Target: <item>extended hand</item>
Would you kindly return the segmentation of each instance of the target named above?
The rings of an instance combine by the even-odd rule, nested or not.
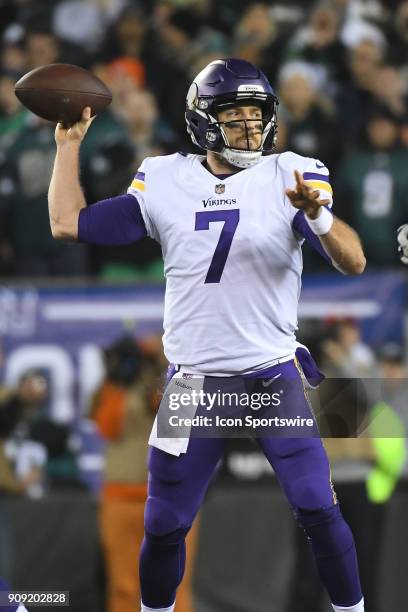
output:
[[[61,123],[57,124],[55,132],[55,139],[58,146],[69,142],[76,142],[79,144],[82,140],[95,117],[95,116],[91,118],[91,107],[85,107],[82,112],[82,119],[68,128]]]
[[[308,217],[315,220],[319,215],[320,211],[320,207],[324,206],[330,203],[330,199],[320,200],[319,198],[320,194],[319,190],[316,190],[306,184],[301,174],[297,169],[294,172],[296,183],[295,189],[286,189],[285,192],[291,203],[295,208],[303,210]]]

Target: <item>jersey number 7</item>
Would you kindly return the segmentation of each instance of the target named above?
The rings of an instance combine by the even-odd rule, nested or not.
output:
[[[195,230],[208,230],[211,222],[224,222],[224,224],[215,250],[205,279],[205,283],[219,283],[225,266],[235,232],[239,222],[240,217],[240,213],[239,209],[232,209],[228,210],[208,211],[196,212]]]

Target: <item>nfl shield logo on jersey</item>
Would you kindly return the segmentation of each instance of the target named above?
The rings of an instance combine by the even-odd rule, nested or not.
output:
[[[218,194],[223,194],[225,191],[225,185],[223,184],[217,184],[215,187],[215,193]]]

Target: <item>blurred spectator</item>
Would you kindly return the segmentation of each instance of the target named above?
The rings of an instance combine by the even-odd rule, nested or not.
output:
[[[389,2],[386,3],[381,0],[351,0],[353,1],[344,3],[346,6],[346,20],[367,21],[371,23],[375,23],[381,25],[383,20],[385,17],[385,4],[389,4]]]
[[[248,59],[261,67],[275,86],[279,73],[281,94],[279,147],[322,159],[334,175],[344,152],[360,155],[365,144],[367,120],[376,104],[381,104],[399,122],[401,144],[408,150],[407,89],[408,62],[406,58],[408,2],[353,1],[311,2],[292,0],[282,3],[258,0],[249,3],[243,0],[163,0],[130,2],[126,0],[61,0],[56,3],[51,0],[11,2],[4,0],[2,6],[0,74],[0,157],[13,145],[11,159],[0,159],[0,225],[0,274],[27,273],[36,266],[25,267],[21,244],[33,254],[33,261],[47,253],[55,253],[50,236],[43,233],[37,242],[27,229],[16,231],[28,187],[19,185],[22,164],[14,158],[14,149],[26,130],[45,134],[44,124],[34,122],[19,105],[13,94],[13,82],[25,71],[40,65],[60,61],[92,67],[113,91],[114,100],[111,109],[94,123],[81,153],[83,181],[90,202],[125,190],[140,160],[146,156],[192,149],[185,127],[183,110],[186,92],[192,76],[211,60],[233,54]],[[159,252],[153,243],[126,249],[91,249],[91,272],[98,273],[104,268],[108,278],[163,278],[157,263]],[[393,203],[391,235],[401,216],[394,202],[403,210],[405,203],[398,188]],[[340,193],[341,207],[338,192],[336,205],[341,217],[344,213],[352,223],[354,212]],[[54,266],[39,266],[34,274],[65,273],[65,267],[56,262]],[[397,140],[386,152],[394,176]],[[370,135],[369,149],[380,166],[378,152],[384,153],[386,146],[374,146]],[[81,262],[67,263],[66,268],[81,273],[86,270],[82,253]],[[319,268],[322,261],[306,251],[306,264]],[[390,231],[374,217],[372,227],[384,234]],[[35,165],[36,177],[49,175]],[[393,263],[391,248],[383,261]],[[340,165],[342,171],[351,164],[346,161]],[[111,277],[109,270],[112,261],[114,269]]]
[[[337,115],[339,123],[342,127],[342,140],[349,145],[361,145],[364,140],[364,132],[367,112],[373,104],[373,92],[379,69],[383,62],[383,47],[370,40],[364,40],[349,50],[348,63],[350,74],[349,81],[340,88],[336,96]]]
[[[383,105],[393,115],[397,118],[403,117],[408,110],[407,99],[407,95],[408,87],[400,70],[393,66],[389,65],[384,65],[378,69],[376,77],[373,83],[373,92],[376,102]]]
[[[339,144],[336,119],[329,100],[319,93],[319,79],[313,66],[304,62],[290,62],[282,67],[279,77],[279,96],[281,104],[279,111],[280,128],[283,124],[286,139],[284,143],[280,142],[280,147],[308,157],[314,157],[323,161],[330,169],[335,168],[341,152]]]
[[[381,611],[379,591],[381,562],[387,516],[388,503],[394,491],[402,469],[405,455],[403,438],[363,438],[326,438],[324,444],[330,460],[332,482],[344,516],[354,535],[359,561],[360,577],[364,594],[366,609],[372,612]],[[312,562],[310,550],[302,532],[296,524],[294,527],[295,556],[288,594],[286,612],[322,612],[327,610],[327,604],[316,569]]]
[[[309,23],[297,30],[287,49],[286,54],[286,60],[300,59],[314,65],[316,70],[324,70],[325,77],[332,86],[345,81],[347,77],[347,69],[345,63],[346,50],[339,38],[340,16],[335,7],[327,3],[316,7],[311,14]]]
[[[129,57],[122,56],[104,65],[97,65],[94,69],[95,73],[105,82],[112,92],[113,97],[112,104],[108,112],[102,115],[104,119],[109,118],[114,120],[117,124],[116,133],[123,132],[123,135],[127,129],[124,119],[128,117],[123,107],[128,108],[129,104],[128,100],[131,95],[144,87],[145,83],[145,69],[143,63],[139,60]],[[129,165],[136,170],[136,161],[131,155],[129,158]],[[130,144],[130,135],[125,135],[126,142]],[[98,138],[106,131],[101,129],[98,134]],[[98,146],[98,141],[95,141],[95,145]]]
[[[14,93],[14,84],[22,75],[11,70],[0,72],[0,151],[3,152],[12,144],[18,135],[24,128],[29,111],[23,107],[17,98]]]
[[[90,53],[87,46],[84,46],[75,44],[75,39],[71,42],[63,37],[58,37],[52,26],[52,17],[53,13],[51,9],[47,14],[47,19],[27,19],[25,26],[19,33],[17,27],[21,24],[12,24],[6,32],[7,38],[10,38],[14,48],[22,47],[25,53],[26,59],[26,70],[32,69],[47,64],[58,62],[72,63],[87,66],[89,64]],[[77,15],[77,25],[74,31],[82,30],[78,25],[81,24]],[[80,4],[86,5],[89,3],[85,2]]]
[[[377,379],[359,386],[351,384],[350,379],[342,383],[337,378],[353,379],[372,377],[378,372],[376,359],[370,348],[362,343],[359,325],[354,320],[344,320],[337,323],[331,331],[331,337],[321,342],[322,368],[328,378],[320,386],[317,398],[313,393],[312,400],[317,414],[322,405],[333,416],[343,417],[352,406],[354,424],[359,411],[365,414],[363,437],[354,437],[357,433],[347,427],[342,435],[351,437],[340,437],[336,421],[329,438],[330,426],[325,434],[324,444],[330,460],[331,478],[343,513],[355,537],[359,561],[360,576],[367,610],[377,612],[381,611],[379,591],[381,562],[388,508],[387,504],[394,492],[402,472],[406,457],[405,426],[395,403],[383,394],[379,398]],[[311,562],[310,550],[300,529],[295,525],[294,538],[295,554],[286,607],[286,612],[322,612],[328,608],[315,566]],[[384,351],[384,361],[389,358],[392,362],[388,375],[384,369],[381,376],[406,376],[405,367],[401,365],[401,349],[395,355],[395,349]],[[400,407],[405,410],[405,423],[408,424],[406,404],[406,378],[399,386]],[[384,380],[382,384],[386,386],[391,381]]]
[[[160,120],[158,109],[155,97],[150,91],[143,89],[133,89],[124,95],[121,106],[118,106],[116,112],[122,118],[127,129],[129,138],[134,147],[135,151],[133,166],[135,172],[145,157],[167,154],[173,152],[174,148],[177,144],[177,138],[173,131],[168,127],[164,121]]]
[[[5,152],[9,146],[13,143],[25,126],[29,112],[20,104],[14,93],[14,84],[19,75],[17,75],[11,71],[4,71],[0,76],[0,168],[5,162]],[[6,176],[2,178],[0,173],[0,275],[7,275],[12,273],[14,264],[14,252],[12,240],[9,231],[11,224],[11,210],[8,204],[8,197],[13,190],[13,182]]]
[[[162,23],[158,29],[159,38],[162,44],[162,56],[166,61],[179,67],[188,75],[190,81],[195,75],[190,67],[202,56],[214,52],[223,57],[229,48],[228,40],[219,32],[211,27],[210,23],[206,22],[201,15],[191,8],[185,7],[172,12],[167,20]]]
[[[284,44],[283,36],[279,32],[278,27],[274,19],[270,6],[263,2],[255,2],[254,4],[250,4],[243,14],[235,29],[232,41],[232,50],[231,55],[236,56],[251,62],[258,66],[267,76],[274,86],[281,61]]]
[[[58,62],[60,53],[58,40],[52,32],[48,31],[28,31],[25,37],[24,45],[27,58],[27,71],[40,66]]]
[[[166,44],[162,37],[162,29],[167,27],[172,11],[166,11],[164,22],[157,20],[151,27],[141,7],[137,6],[127,6],[109,28],[97,59],[100,66],[107,62],[106,68],[102,68],[102,74],[104,79],[114,92],[114,101],[128,92],[136,85],[142,87],[147,79],[147,84],[157,98],[160,110],[171,124],[177,126],[185,142],[183,112],[185,92],[189,84],[185,71],[178,64],[178,58],[167,59]],[[187,53],[187,49],[183,48],[183,56]],[[120,106],[121,102],[114,102]]]
[[[1,436],[4,440],[4,453],[13,466],[14,474],[20,489],[33,497],[41,496],[45,491],[63,488],[82,488],[76,458],[75,440],[71,433],[69,426],[53,422],[48,416],[49,385],[47,380],[39,371],[29,370],[20,380],[16,390],[9,391],[0,403],[0,428]]]
[[[134,149],[126,125],[116,111],[116,104],[100,114],[93,123],[86,140],[81,148],[81,164],[84,170],[84,178],[83,183],[87,202],[92,203],[98,200],[110,197],[118,193],[125,192],[133,176],[135,163],[134,158]]]
[[[243,13],[248,6],[248,0],[220,0],[217,2],[213,2],[211,8],[210,21],[216,29],[222,32],[227,36],[231,36],[236,25]]]
[[[14,252],[14,270],[18,276],[31,276],[80,275],[85,273],[85,251],[81,245],[59,244],[52,238],[49,223],[47,195],[55,151],[54,126],[28,113],[23,129],[13,143],[7,150],[7,155],[0,167],[0,183],[3,187],[2,207],[10,225],[7,229],[7,235],[12,238],[12,245]]]
[[[405,72],[408,68],[408,1],[401,1],[399,4],[395,13],[391,17],[391,27],[386,32],[388,35],[389,59],[394,64],[405,68]]]
[[[100,514],[101,534],[105,557],[108,586],[107,592],[109,612],[136,612],[140,606],[140,592],[136,568],[139,551],[143,536],[143,517],[146,494],[147,469],[146,462],[147,442],[153,422],[154,414],[147,400],[146,372],[141,353],[133,339],[125,337],[121,339],[105,350],[106,377],[101,387],[94,397],[92,404],[91,416],[96,422],[100,432],[107,442],[106,452],[105,481],[101,499]]]
[[[16,8],[15,4],[17,4],[12,0],[2,0],[0,6],[1,4],[1,11],[2,17],[0,25],[0,36],[10,23],[13,22],[16,16]]]
[[[342,163],[337,173],[336,198],[339,214],[348,220],[361,237],[369,265],[389,265],[398,262],[398,255],[393,242],[395,231],[406,220],[408,212],[408,177],[406,171],[408,160],[408,151],[401,148],[398,139],[398,124],[388,110],[381,108],[373,109],[367,121],[367,145],[350,154]]]
[[[46,448],[30,439],[28,435],[27,420],[37,408],[41,406],[46,396],[46,390],[43,380],[28,374],[21,381],[18,390],[2,389],[0,399],[0,461],[1,465],[0,486],[3,493],[26,494],[32,496],[42,495],[45,479],[44,469],[47,457]]]
[[[406,363],[405,353],[403,347],[395,343],[388,343],[381,348],[378,356],[380,375],[382,382],[382,399],[395,410],[405,425],[405,430],[408,431],[408,406],[407,402],[408,392],[408,371]],[[408,475],[408,463],[406,463],[404,472],[406,478]]]
[[[140,607],[140,594],[136,566],[144,531],[143,520],[147,488],[147,443],[154,420],[156,405],[152,405],[152,386],[155,382],[158,371],[163,365],[162,358],[157,362],[157,342],[145,342],[143,351],[148,351],[148,357],[143,356],[132,337],[124,337],[105,350],[106,378],[93,398],[91,414],[107,443],[106,454],[105,481],[102,494],[100,512],[101,535],[104,548],[108,582],[108,612],[137,612]],[[177,606],[177,612],[191,612],[191,588],[188,584],[183,587]]]
[[[1,48],[0,63],[2,71],[15,73],[21,75],[25,72],[26,68],[26,54],[22,45],[18,44],[6,44]]]
[[[81,0],[64,0],[57,3],[52,19],[54,32],[60,39],[78,47],[85,49],[89,52],[94,52],[98,50],[107,29],[110,24],[120,13],[128,3],[127,0],[89,0],[85,2]]]
[[[130,57],[122,56],[104,65],[101,76],[111,90],[113,95],[113,103],[119,107],[121,105],[123,96],[135,89],[139,89],[145,85],[145,69],[143,64],[140,60]]]
[[[183,147],[190,147],[185,129],[184,112],[179,110],[185,108],[185,95],[196,70],[201,68],[203,59],[227,56],[228,42],[222,34],[212,28],[210,24],[204,21],[201,14],[190,7],[173,10],[165,20],[155,24],[149,34],[148,57],[146,61],[147,71],[147,84],[157,97],[159,109],[170,125],[177,133]]]
[[[138,4],[133,4],[125,7],[112,24],[108,31],[101,47],[100,60],[108,61],[122,56],[142,60],[145,52],[147,25],[147,21],[144,13]]]
[[[361,336],[361,330],[360,326],[356,320],[350,318],[341,320],[332,324],[328,331],[328,337],[321,343],[322,361],[323,369],[328,376],[335,378],[365,378],[375,376],[377,372],[375,355],[368,345],[363,342]]]
[[[120,105],[116,99],[111,108],[100,115],[94,122],[86,140],[81,148],[81,163],[84,170],[83,186],[88,204],[125,192],[130,184],[141,160],[146,154],[154,155],[165,150],[160,148],[160,143],[172,136],[172,131],[157,121],[158,116],[154,98],[145,90],[139,91],[134,82],[129,82],[122,92]],[[146,278],[157,280],[163,280],[163,269],[160,246],[150,238],[146,238],[132,245],[117,247],[105,247],[91,248],[91,269],[108,281],[125,281]]]
[[[347,10],[346,15],[340,36],[340,38],[344,45],[349,48],[353,48],[363,42],[371,42],[380,47],[385,51],[386,45],[386,37],[382,30],[381,24],[376,25],[370,20],[360,17],[354,9],[357,4],[354,0],[347,4]],[[364,5],[360,3],[361,8]]]

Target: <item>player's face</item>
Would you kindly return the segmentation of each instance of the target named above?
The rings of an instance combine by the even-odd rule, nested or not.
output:
[[[218,119],[223,125],[228,141],[230,147],[234,148],[256,150],[260,148],[262,140],[263,125],[262,120],[262,110],[256,106],[235,106],[218,112]]]

